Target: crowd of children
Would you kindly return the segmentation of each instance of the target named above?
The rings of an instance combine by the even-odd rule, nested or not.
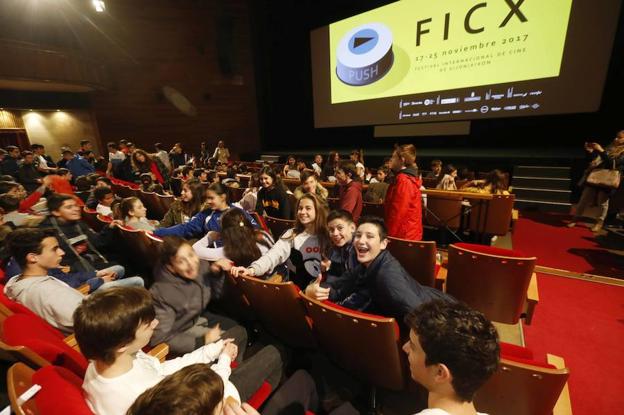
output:
[[[11,177],[0,177],[0,204],[5,230],[1,234],[6,272],[5,295],[27,307],[64,334],[75,333],[81,352],[89,361],[83,385],[88,405],[98,414],[257,414],[246,402],[266,382],[274,392],[261,409],[264,414],[319,412],[341,414],[357,413],[350,401],[326,406],[325,388],[317,390],[318,380],[302,369],[286,378],[287,369],[299,369],[289,350],[277,342],[256,343],[253,353],[247,353],[249,327],[218,310],[214,305],[223,299],[226,280],[243,276],[264,279],[279,273],[283,281],[292,281],[307,295],[359,311],[394,317],[402,326],[412,378],[429,390],[428,408],[422,414],[476,414],[471,398],[498,366],[498,341],[495,329],[483,316],[438,290],[418,284],[387,249],[388,235],[415,240],[422,238],[420,179],[413,145],[397,146],[388,162],[373,175],[364,165],[362,150],[352,152],[350,160],[342,161],[335,152],[324,165],[322,155],[316,155],[309,170],[304,161],[291,157],[280,173],[268,165],[253,175],[240,200],[229,200],[228,187],[240,186],[236,174],[245,168],[228,166],[230,151],[220,142],[211,158],[203,146],[201,158],[187,157],[178,143],[168,154],[159,143],[152,155],[125,141],[108,144],[108,160],[95,158],[90,142],[84,141],[79,152],[63,149],[63,157],[57,164],[45,156],[44,146],[35,146],[18,164],[19,149],[7,148],[0,170]],[[117,225],[142,230],[162,238],[158,263],[150,275],[127,276],[128,260],[114,243]],[[147,219],[147,210],[139,197],[118,198],[105,171],[117,178],[138,183],[144,192],[169,192],[173,181],[180,178],[179,196],[159,222]],[[259,215],[295,220],[291,228],[274,238],[260,227]],[[82,219],[83,206],[111,219],[100,232],[93,231]],[[385,202],[385,218],[361,216],[364,201]],[[162,342],[168,343],[172,359],[162,363],[143,351]],[[330,209],[327,191],[320,179],[334,181],[339,185],[337,209]],[[282,177],[302,181],[292,194],[285,188]],[[88,295],[74,289],[88,283]],[[487,182],[493,192],[500,189],[494,181]],[[361,192],[365,181],[371,186],[365,195]],[[285,412],[294,406],[299,412]],[[222,181],[217,172],[227,174]]]

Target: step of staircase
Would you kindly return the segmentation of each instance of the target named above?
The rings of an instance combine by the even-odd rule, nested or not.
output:
[[[571,190],[571,178],[556,178],[542,177],[520,176],[513,176],[512,181],[512,187],[543,189],[562,190]]]
[[[538,166],[515,166],[513,170],[513,176],[539,177],[560,178],[568,179],[570,176],[570,167],[560,167]]]
[[[529,188],[514,186],[512,190],[516,197],[516,198],[528,200],[537,200],[547,202],[570,202],[571,190],[565,190],[545,189],[537,188]]]

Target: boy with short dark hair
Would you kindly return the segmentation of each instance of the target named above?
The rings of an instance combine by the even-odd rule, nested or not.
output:
[[[49,275],[48,270],[59,267],[64,253],[60,247],[54,231],[50,229],[44,229],[25,228],[16,230],[9,235],[8,240],[9,251],[24,272],[10,279],[5,288],[6,295],[11,299],[24,305],[65,334],[71,333],[73,326],[73,312],[83,299],[83,295],[63,282]]]
[[[329,300],[349,308],[397,318],[400,322],[404,316],[419,305],[435,299],[441,299],[452,300],[449,296],[433,288],[420,285],[417,281],[413,279],[401,265],[386,249],[388,243],[387,232],[383,219],[372,216],[366,216],[361,218],[355,233],[353,244],[357,257],[358,265],[352,270],[347,272],[334,282],[329,281],[326,288],[321,285],[319,279],[306,288],[306,294],[320,300]]]
[[[103,216],[112,217],[113,215],[112,205],[115,200],[115,197],[111,188],[109,187],[96,187],[93,192],[95,198],[98,202],[96,209],[97,213]]]
[[[437,300],[421,305],[406,316],[405,321],[410,329],[409,340],[402,348],[407,355],[412,379],[427,389],[429,393],[428,408],[420,412],[421,415],[478,415],[473,403],[474,394],[491,376],[497,370],[499,358],[499,344],[496,328],[480,312],[470,309],[466,304],[456,302],[452,303]]]
[[[230,339],[222,340],[203,346],[191,353],[186,354],[181,357],[161,363],[154,357],[145,354],[142,350],[148,343],[158,322],[150,293],[142,288],[134,288],[120,287],[96,293],[85,300],[74,312],[74,322],[75,334],[81,351],[90,361],[83,383],[89,405],[93,411],[100,415],[123,415],[141,393],[160,382],[164,377],[192,364],[215,362],[210,368],[222,377],[225,387],[225,397],[230,396],[240,402],[238,391],[228,379],[231,373],[230,364],[237,356],[237,349]]]

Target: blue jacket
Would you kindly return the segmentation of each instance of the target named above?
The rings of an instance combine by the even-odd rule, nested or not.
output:
[[[94,166],[90,164],[87,160],[83,158],[78,155],[75,155],[74,158],[68,161],[66,167],[71,173],[75,178],[81,176],[96,172]]]
[[[214,211],[210,209],[206,209],[196,214],[186,223],[176,225],[166,228],[156,229],[153,233],[159,237],[170,236],[177,236],[189,239],[197,239],[201,238],[210,231],[215,231],[220,232],[221,228],[220,217],[226,211]],[[243,210],[241,209],[246,217],[254,227],[258,228],[259,226],[253,217]],[[239,209],[231,204],[228,207]]]

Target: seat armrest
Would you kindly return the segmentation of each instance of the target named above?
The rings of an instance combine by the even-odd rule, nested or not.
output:
[[[75,350],[79,352],[80,352],[80,348],[79,347],[76,339],[75,334],[68,335],[70,336],[65,337],[64,342],[69,346]]]
[[[442,264],[439,269],[437,276],[436,274],[435,284],[435,288],[441,291],[445,292],[446,290],[446,280],[448,271],[447,264]]]
[[[147,354],[154,357],[158,358],[161,363],[164,362],[169,351],[169,346],[165,343],[160,343],[150,350]]]
[[[570,396],[569,391],[568,384],[567,381],[553,409],[553,415],[572,415]],[[559,369],[565,369],[565,363],[563,358],[555,355],[547,354],[547,360],[549,364],[553,365]]]
[[[527,291],[527,297],[525,303],[524,312],[525,324],[530,325],[532,320],[535,308],[539,301],[538,283],[536,273],[532,273],[529,285]]]

